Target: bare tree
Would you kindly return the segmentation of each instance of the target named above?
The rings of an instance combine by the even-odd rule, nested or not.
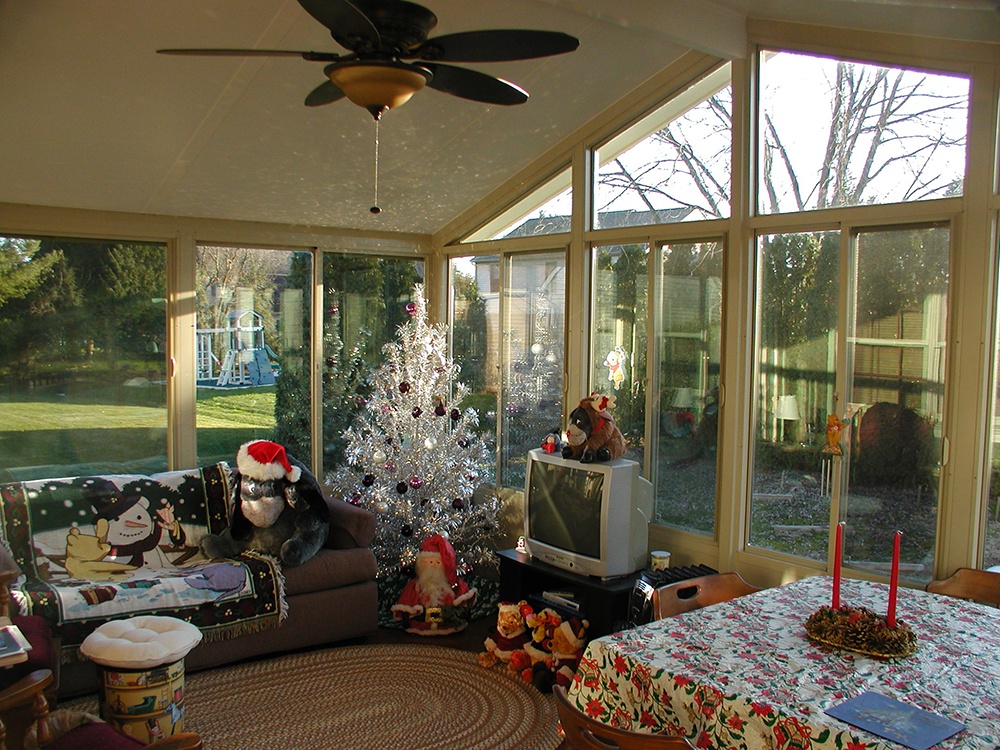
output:
[[[823,111],[803,102],[771,104],[770,93],[808,80],[804,74],[788,81],[774,74],[761,98],[759,183],[760,207],[766,213],[807,210],[879,202],[900,202],[946,196],[960,191],[960,169],[953,166],[964,148],[966,130],[967,88],[945,84],[945,76],[836,60],[825,67],[823,83],[817,84],[827,104]],[[727,217],[730,200],[731,89],[726,86],[663,127],[639,145],[617,156],[599,171],[598,212],[607,212],[630,206],[633,212],[689,208],[686,219]],[[803,135],[810,135],[810,146],[799,143]]]

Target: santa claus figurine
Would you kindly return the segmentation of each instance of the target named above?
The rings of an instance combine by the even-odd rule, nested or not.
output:
[[[425,636],[446,635],[460,631],[467,626],[471,609],[476,600],[477,590],[468,586],[457,574],[455,553],[447,538],[435,533],[423,542],[415,564],[416,577],[408,582],[395,605],[391,609],[394,617],[403,623],[407,632]]]

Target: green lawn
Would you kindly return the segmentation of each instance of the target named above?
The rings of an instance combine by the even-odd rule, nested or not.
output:
[[[167,412],[165,407],[160,408],[129,405],[71,403],[52,401],[7,402],[1,406],[3,417],[1,432],[22,432],[51,429],[77,429],[162,428],[166,426]],[[235,428],[248,427],[269,429],[275,426],[274,410],[275,394],[273,389],[250,389],[230,392],[200,391],[197,407],[198,428]]]
[[[0,405],[0,469],[12,469],[20,467],[98,465],[104,462],[148,462],[155,468],[166,468],[167,438],[167,411],[165,407],[108,403],[82,403],[50,398],[7,402]],[[275,428],[275,392],[273,388],[221,391],[200,389],[197,407],[198,454],[207,461],[232,460],[239,445],[249,439],[269,436]]]

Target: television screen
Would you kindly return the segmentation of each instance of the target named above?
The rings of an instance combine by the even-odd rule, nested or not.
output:
[[[530,473],[528,492],[531,501],[528,506],[528,531],[531,538],[555,547],[596,558],[601,558],[601,516],[604,491],[605,474],[601,473],[537,462]]]
[[[533,448],[528,455],[524,502],[525,545],[532,557],[544,563],[580,574],[605,578],[626,575],[645,565],[649,521],[653,504],[652,485],[641,476],[637,462],[624,459],[586,464]]]

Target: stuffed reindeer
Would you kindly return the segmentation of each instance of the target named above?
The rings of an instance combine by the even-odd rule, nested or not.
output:
[[[580,405],[570,413],[567,431],[567,445],[562,452],[563,458],[577,458],[583,463],[612,460],[625,454],[625,443],[622,433],[614,423],[609,410],[614,407],[615,396],[609,397],[594,393],[589,397],[581,400]]]

